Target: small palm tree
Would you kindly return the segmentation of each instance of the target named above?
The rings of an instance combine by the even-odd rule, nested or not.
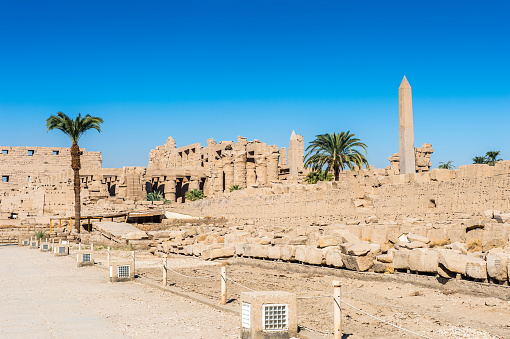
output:
[[[205,196],[202,190],[195,189],[191,189],[193,190],[186,192],[185,197],[187,200],[194,201],[199,200],[204,198]]]
[[[311,184],[315,184],[319,181],[331,181],[334,179],[333,174],[326,171],[318,170],[320,171],[313,171],[309,173],[308,174],[305,180],[307,183]]]
[[[58,112],[57,115],[50,116],[46,121],[47,130],[49,131],[55,129],[60,130],[70,138],[72,142],[71,150],[71,167],[74,172],[75,213],[75,228],[78,233],[80,233],[80,219],[81,213],[80,190],[80,182],[79,171],[81,167],[80,158],[80,150],[78,145],[78,141],[85,132],[91,129],[95,129],[99,132],[101,131],[100,124],[103,123],[103,119],[87,115],[83,117],[79,114],[74,121],[62,112]]]
[[[497,161],[502,161],[502,159],[497,159],[500,154],[500,151],[488,151],[486,154],[486,163],[490,165],[490,166],[494,166]]]
[[[305,157],[305,168],[311,168],[316,171],[322,170],[326,166],[325,172],[333,171],[335,181],[339,181],[339,172],[345,168],[349,168],[352,170],[356,167],[369,166],[366,157],[368,147],[352,134],[348,131],[345,132],[317,135],[315,140],[313,140],[307,148],[307,153]],[[357,149],[362,149],[366,155],[364,155]]]
[[[472,157],[473,164],[486,164],[487,162],[487,160],[485,156],[477,156],[473,158]]]
[[[453,161],[447,161],[446,163],[440,162],[438,168],[441,169],[446,169],[451,170],[455,169],[455,166],[453,165]]]

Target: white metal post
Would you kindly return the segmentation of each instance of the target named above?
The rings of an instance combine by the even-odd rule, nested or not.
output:
[[[226,272],[226,266],[221,266],[221,304],[224,305],[226,304],[227,295]]]
[[[334,339],[341,339],[342,337],[341,322],[341,309],[340,305],[341,295],[341,282],[339,281],[333,281],[333,286],[334,290],[333,292],[334,320]]]

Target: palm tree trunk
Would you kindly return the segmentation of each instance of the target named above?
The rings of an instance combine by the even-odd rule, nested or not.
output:
[[[335,164],[334,167],[333,165],[334,171],[335,181],[339,181],[340,166]]]
[[[81,211],[80,190],[80,180],[79,171],[81,167],[79,146],[78,146],[77,142],[73,142],[71,149],[71,154],[72,162],[71,166],[74,172],[74,182],[75,204],[75,229],[79,234],[81,229],[80,224]]]

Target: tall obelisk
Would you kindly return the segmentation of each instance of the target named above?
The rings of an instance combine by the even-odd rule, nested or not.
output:
[[[399,88],[399,164],[400,174],[415,173],[415,161],[414,138],[413,122],[412,101],[412,96],[411,87],[405,76],[404,77]]]

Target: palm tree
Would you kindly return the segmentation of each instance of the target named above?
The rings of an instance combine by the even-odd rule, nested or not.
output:
[[[485,159],[486,157],[486,163],[490,165],[490,166],[494,166],[497,161],[502,161],[502,159],[498,159],[496,158],[500,155],[500,151],[488,151],[486,154]]]
[[[87,130],[96,129],[99,133],[101,130],[100,125],[104,120],[98,117],[93,117],[88,114],[82,118],[80,113],[74,121],[65,114],[59,111],[56,115],[50,116],[46,121],[47,130],[49,131],[55,129],[61,130],[65,134],[69,136],[72,142],[71,150],[71,167],[74,172],[75,213],[75,228],[78,233],[80,233],[80,217],[81,213],[80,192],[80,182],[79,171],[81,167],[80,158],[80,150],[78,144],[79,139]]]
[[[358,139],[353,136],[356,136],[349,131],[345,132],[317,135],[315,140],[313,140],[307,148],[305,167],[310,168],[316,171],[323,170],[323,167],[326,166],[325,172],[333,171],[335,181],[339,181],[339,172],[345,168],[349,168],[352,170],[357,166],[361,168],[364,164],[368,169],[368,162],[365,156],[367,154],[367,146]],[[357,149],[360,148],[364,151],[364,155]]]
[[[438,168],[441,169],[446,169],[451,170],[455,169],[455,166],[453,165],[453,161],[449,161],[445,163],[441,162],[439,164]]]
[[[486,164],[487,162],[487,160],[485,156],[477,156],[473,158],[472,157],[473,164]]]

